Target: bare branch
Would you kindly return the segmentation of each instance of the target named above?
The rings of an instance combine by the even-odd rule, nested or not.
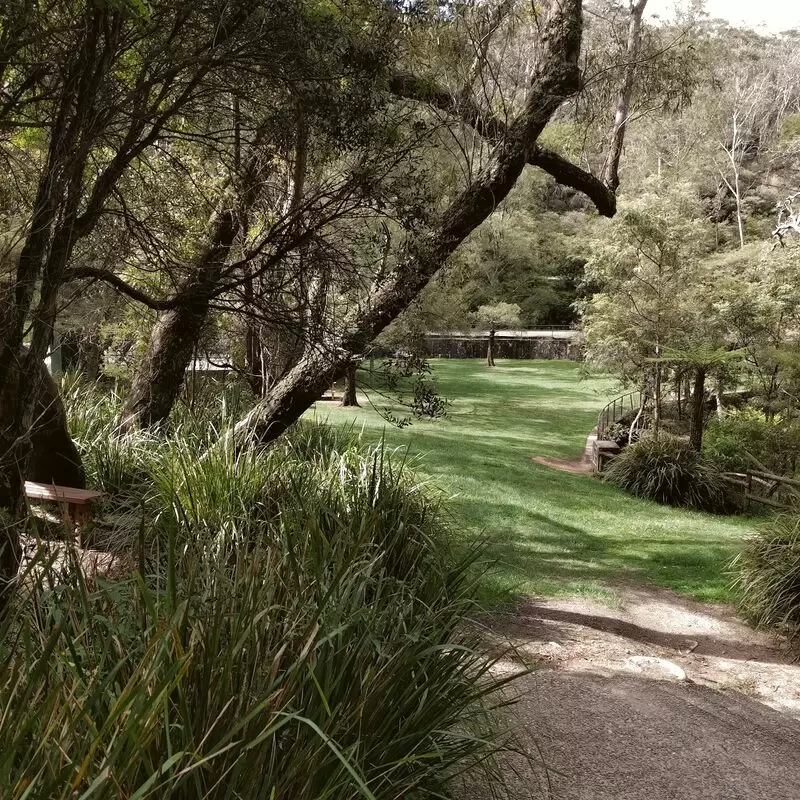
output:
[[[783,201],[778,204],[776,208],[778,212],[778,223],[776,227],[773,231],[773,236],[777,237],[783,247],[783,238],[788,235],[800,235],[800,192],[796,192]]]

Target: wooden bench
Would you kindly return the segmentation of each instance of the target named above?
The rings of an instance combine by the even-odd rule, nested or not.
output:
[[[25,494],[29,499],[43,501],[54,502],[59,504],[67,517],[75,524],[81,524],[91,521],[93,514],[93,503],[102,497],[102,493],[97,491],[79,489],[71,487],[25,481]]]
[[[338,399],[336,393],[336,388],[335,384],[329,387],[319,398],[320,401],[334,401]]]
[[[597,472],[602,472],[605,463],[621,452],[621,448],[616,441],[610,440],[596,440],[593,444],[593,458],[594,466]]]

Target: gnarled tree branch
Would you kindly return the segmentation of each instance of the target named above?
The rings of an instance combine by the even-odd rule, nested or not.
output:
[[[389,90],[398,97],[427,104],[459,119],[489,141],[497,143],[508,135],[508,127],[503,121],[483,109],[466,93],[456,98],[447,90],[434,82],[408,73],[397,73],[390,78]],[[583,193],[592,201],[601,215],[612,218],[616,212],[616,193],[600,179],[556,153],[535,145],[527,153],[527,163],[548,173],[560,183]]]
[[[512,189],[536,147],[538,137],[559,106],[580,88],[578,61],[582,30],[582,3],[578,0],[554,0],[543,26],[539,61],[533,75],[525,106],[497,141],[485,169],[447,208],[437,222],[413,235],[397,265],[374,284],[365,302],[345,316],[339,334],[331,334],[309,347],[298,363],[273,386],[268,396],[229,432],[229,437],[254,434],[264,442],[276,438],[312,404],[332,381],[344,375],[356,355],[365,351],[366,345],[406,308],[429,282],[465,238],[487,218]]]

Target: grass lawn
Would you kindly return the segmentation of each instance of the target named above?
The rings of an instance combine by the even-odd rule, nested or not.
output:
[[[599,411],[608,402],[611,380],[581,378],[580,365],[561,361],[502,361],[493,370],[478,360],[435,360],[433,364],[438,390],[452,402],[447,419],[418,421],[404,430],[391,426],[360,396],[364,408],[343,408],[333,402],[319,402],[309,415],[336,423],[353,423],[370,439],[384,437],[390,446],[407,447],[411,455],[419,455],[418,470],[448,495],[456,529],[466,542],[484,536],[493,566],[488,572],[486,591],[495,600],[519,593],[540,595],[583,594],[614,600],[613,581],[631,580],[669,587],[696,598],[713,602],[728,600],[726,567],[742,536],[751,528],[751,519],[720,517],[668,508],[632,497],[594,478],[563,473],[532,462],[532,455],[569,458],[580,454]],[[383,398],[374,397],[375,405],[385,405]]]

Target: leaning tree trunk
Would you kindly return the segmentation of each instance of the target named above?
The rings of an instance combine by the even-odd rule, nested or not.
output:
[[[237,216],[227,209],[215,217],[211,242],[204,253],[195,273],[188,278],[176,295],[174,307],[159,318],[151,335],[146,353],[134,380],[125,410],[124,423],[126,427],[157,427],[166,422],[182,389],[187,368],[191,364],[195,349],[208,316],[211,300],[220,280],[227,257],[239,231]]]
[[[414,300],[465,238],[487,218],[512,189],[536,148],[536,141],[553,114],[580,86],[579,59],[582,29],[582,3],[578,0],[558,0],[551,4],[543,25],[539,59],[532,76],[525,105],[517,117],[501,131],[486,167],[466,189],[455,198],[435,223],[415,234],[395,267],[376,282],[365,301],[343,319],[340,334],[309,345],[300,361],[272,387],[267,397],[229,432],[229,436],[255,435],[263,441],[275,439],[308,408],[333,381],[343,376],[353,360],[366,351],[371,341]],[[568,175],[578,170],[573,165]]]
[[[696,368],[693,387],[691,411],[690,443],[695,450],[699,452],[702,446],[703,433],[705,413],[705,384],[707,369],[701,366]]]
[[[147,428],[160,426],[166,422],[183,387],[187,369],[191,364],[197,342],[207,319],[209,299],[197,296],[190,303],[165,313],[157,322],[151,336],[146,353],[133,382],[125,409],[124,426]]]
[[[348,366],[345,376],[346,380],[341,406],[353,406],[358,407],[356,376],[357,365],[354,363]]]

